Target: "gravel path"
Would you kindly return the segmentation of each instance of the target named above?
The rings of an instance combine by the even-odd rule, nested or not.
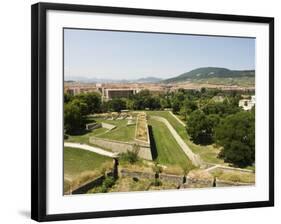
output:
[[[150,117],[161,122],[165,124],[179,145],[187,156],[195,166],[200,166],[202,165],[202,161],[199,155],[193,153],[191,149],[186,144],[176,131],[168,121],[168,120],[162,117],[158,116],[152,116]]]
[[[105,156],[113,158],[116,158],[118,153],[114,153],[104,150],[100,148],[91,146],[86,144],[76,143],[65,142],[64,145],[65,147],[78,148],[94,152],[95,153]]]

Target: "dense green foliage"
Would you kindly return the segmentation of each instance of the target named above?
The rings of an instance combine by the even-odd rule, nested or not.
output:
[[[189,118],[187,121],[187,131],[193,141],[197,144],[209,144],[213,142],[214,128],[219,122],[220,117],[212,115],[208,116],[204,114],[204,112],[200,110],[196,110],[190,114]]]
[[[126,102],[124,100],[117,98],[115,98],[111,100],[106,103],[107,105],[107,111],[112,111],[119,112],[124,109],[126,109]]]
[[[221,157],[225,158],[225,161],[230,162],[237,166],[244,167],[248,165],[252,165],[255,160],[255,116],[253,112],[240,112],[233,115],[226,117],[216,129],[216,135],[217,143],[223,146],[221,153]]]
[[[130,108],[127,109],[131,109],[138,110],[143,110],[148,108],[153,110],[162,108],[161,107],[160,101],[160,97],[159,96],[155,96],[148,90],[143,90],[138,93],[134,95],[132,95],[130,99],[131,101]]]
[[[82,108],[80,108],[81,104],[79,104],[74,101],[73,103],[72,101],[67,103],[64,106],[64,128],[67,134],[68,133],[72,133],[76,131],[81,129],[83,125],[83,117]]]
[[[224,116],[231,115],[229,114],[234,114],[240,111],[242,109],[238,107],[238,101],[236,105],[234,105],[226,101],[223,102],[212,102],[205,105],[202,109],[203,111],[206,115],[215,114],[223,117]]]
[[[100,111],[101,103],[101,99],[99,94],[95,93],[83,93],[73,96],[72,96],[68,94],[64,94],[64,128],[66,133],[75,133],[80,131],[84,127],[86,119],[87,114],[92,114]]]
[[[85,114],[92,114],[98,112],[100,112],[101,102],[101,98],[99,94],[95,93],[81,93],[83,94],[79,94],[74,98],[76,98],[82,102],[86,104],[86,109]]]

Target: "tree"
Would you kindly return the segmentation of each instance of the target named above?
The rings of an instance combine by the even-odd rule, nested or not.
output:
[[[197,144],[209,144],[213,142],[213,138],[214,126],[215,125],[214,120],[204,114],[204,112],[200,110],[194,110],[196,111],[192,112],[187,120],[187,132],[190,136],[193,141]]]
[[[108,107],[109,111],[121,112],[120,111],[126,108],[126,101],[122,100],[124,99],[114,98],[116,99],[113,99],[109,101],[108,102]]]
[[[239,167],[244,167],[248,165],[252,165],[255,160],[255,117],[254,113],[250,112],[240,112],[233,115],[227,116],[218,126],[215,130],[215,134],[217,143],[223,147],[223,148],[220,154],[223,159],[227,162],[230,162]]]
[[[73,96],[72,95],[68,93],[64,93],[64,103],[66,103],[70,102],[73,98]]]
[[[232,114],[234,114],[240,111],[241,110],[238,106],[238,103],[237,105],[233,105],[229,103],[226,101],[222,102],[211,102],[204,106],[203,106],[202,110],[203,110],[205,114],[209,115],[210,114],[216,114],[220,116],[226,116]]]
[[[189,114],[195,110],[199,109],[198,108],[197,103],[194,101],[187,99],[185,99],[183,103],[183,107],[185,112],[188,114]]]
[[[130,99],[126,99],[126,108],[132,110],[134,109],[134,100]]]
[[[101,110],[101,98],[100,94],[93,92],[91,93],[84,93],[76,95],[75,98],[80,100],[84,102],[87,106],[87,114],[91,114],[102,111]]]
[[[159,97],[152,96],[154,97],[150,97],[146,98],[145,105],[146,107],[152,109],[152,110],[159,109],[160,109],[161,106],[160,103]]]
[[[66,133],[73,133],[80,130],[84,124],[83,115],[79,106],[77,103],[70,102],[65,104],[64,105],[64,126]]]
[[[88,110],[88,106],[85,102],[85,101],[78,98],[74,98],[70,103],[72,104],[70,105],[74,105],[78,107],[79,107],[80,112],[82,116],[88,115],[89,114]]]
[[[172,109],[173,113],[178,113],[180,111],[181,105],[180,101],[177,99],[173,99],[172,102]]]
[[[170,100],[168,96],[162,96],[160,99],[160,101],[161,109],[170,108],[171,108],[171,105]]]

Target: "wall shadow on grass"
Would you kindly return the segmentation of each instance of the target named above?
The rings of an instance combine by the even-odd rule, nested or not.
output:
[[[156,145],[153,134],[152,127],[151,125],[148,125],[149,136],[150,140],[151,152],[153,161],[154,160],[156,160],[158,156],[157,148]]]

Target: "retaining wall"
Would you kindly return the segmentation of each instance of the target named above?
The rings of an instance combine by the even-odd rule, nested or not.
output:
[[[90,130],[97,129],[102,127],[107,129],[109,130],[111,130],[117,127],[114,125],[102,122],[103,123],[92,123],[86,124],[86,130]]]
[[[213,187],[213,180],[211,179],[202,179],[192,178],[188,176],[186,176],[186,183],[183,184],[183,176],[177,175],[166,174],[160,173],[159,175],[159,179],[163,181],[172,182],[180,185],[180,188],[198,188]],[[139,178],[154,179],[156,174],[152,173],[144,172],[132,171],[124,169],[123,168],[120,172],[122,177],[135,177]],[[216,187],[238,186],[250,186],[255,184],[249,183],[242,183],[240,182],[224,181],[216,179]]]
[[[120,172],[122,177],[136,177],[142,179],[140,178],[150,179],[154,179],[155,177],[155,173],[143,172],[134,171],[130,171],[125,169],[122,169]],[[183,180],[183,176],[173,175],[160,173],[159,175],[159,179],[163,181],[172,182],[178,184],[182,184]]]
[[[90,124],[86,124],[86,130],[91,130],[96,129],[101,127],[103,126],[99,123],[88,123]]]
[[[111,130],[117,127],[114,125],[102,122],[101,125],[102,127],[108,129],[109,130]]]
[[[101,185],[105,179],[106,176],[113,176],[113,172],[107,172],[106,175],[102,175],[92,180],[88,181],[84,183],[80,186],[77,187],[73,190],[72,190],[71,194],[84,194],[88,192],[89,190],[93,188]]]
[[[108,149],[114,152],[125,153],[128,151],[133,151],[135,143],[133,142],[124,142],[113,140],[105,139],[94,137],[90,137],[89,140],[89,142],[96,145],[101,147],[102,148]],[[139,149],[138,156],[141,158],[148,160],[152,160],[152,158],[151,149],[149,144],[139,144]]]

